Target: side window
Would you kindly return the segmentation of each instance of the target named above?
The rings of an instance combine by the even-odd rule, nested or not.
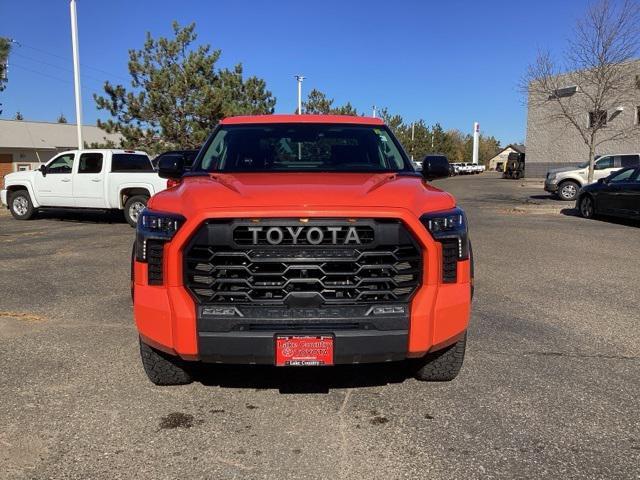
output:
[[[72,170],[74,158],[74,154],[66,154],[60,157],[59,157],[52,162],[47,166],[46,173],[49,174],[71,174]]]
[[[100,153],[82,153],[79,160],[78,174],[93,174],[102,172],[103,159],[103,155]]]
[[[597,160],[595,165],[595,169],[597,170],[601,170],[611,168],[615,167],[614,166],[614,157],[610,156],[604,156]]]
[[[637,155],[622,155],[621,158],[621,165],[623,168],[626,167],[634,167],[640,165],[640,157]]]
[[[612,176],[609,183],[616,183],[629,182],[634,176],[637,171],[633,168],[629,168],[616,173]]]
[[[125,153],[121,154],[112,154],[112,164],[111,171],[115,173],[122,172],[154,172],[154,169],[149,158],[145,155],[139,154],[132,154]]]

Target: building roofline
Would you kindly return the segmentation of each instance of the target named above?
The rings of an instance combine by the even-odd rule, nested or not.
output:
[[[52,125],[67,126],[76,127],[76,123],[65,123],[50,121],[38,121],[26,120],[4,119],[0,118],[0,122],[12,122],[24,124],[25,123],[30,123],[45,124]],[[99,128],[96,124],[83,124],[82,127],[92,127]]]

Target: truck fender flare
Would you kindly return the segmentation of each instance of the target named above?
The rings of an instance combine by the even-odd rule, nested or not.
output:
[[[582,178],[578,175],[574,174],[572,174],[565,177],[557,179],[557,184],[559,185],[563,182],[567,181],[568,180],[572,181],[576,183],[581,187],[585,185],[588,182]]]
[[[24,187],[27,191],[31,199],[34,208],[41,207],[35,195],[35,191],[31,183],[27,181],[17,181],[19,182],[12,183],[4,187],[7,191],[7,204],[9,201],[9,192],[16,189],[13,187]]]
[[[133,183],[122,184],[118,189],[117,195],[118,195],[117,203],[119,209],[124,209],[123,195],[122,191],[130,189],[145,190],[149,193],[150,198],[156,193],[153,185],[148,183],[138,182],[131,182]]]

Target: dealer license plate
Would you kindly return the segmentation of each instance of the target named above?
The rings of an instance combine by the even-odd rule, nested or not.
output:
[[[329,335],[323,335],[313,336],[276,336],[276,366],[320,366],[333,365],[334,359],[334,338]]]

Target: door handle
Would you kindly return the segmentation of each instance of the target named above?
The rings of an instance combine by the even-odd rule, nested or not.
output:
[[[94,178],[90,180],[93,182],[99,182],[102,180],[99,178]]]
[[[61,179],[61,182],[65,182],[66,183],[71,181],[71,179]]]

